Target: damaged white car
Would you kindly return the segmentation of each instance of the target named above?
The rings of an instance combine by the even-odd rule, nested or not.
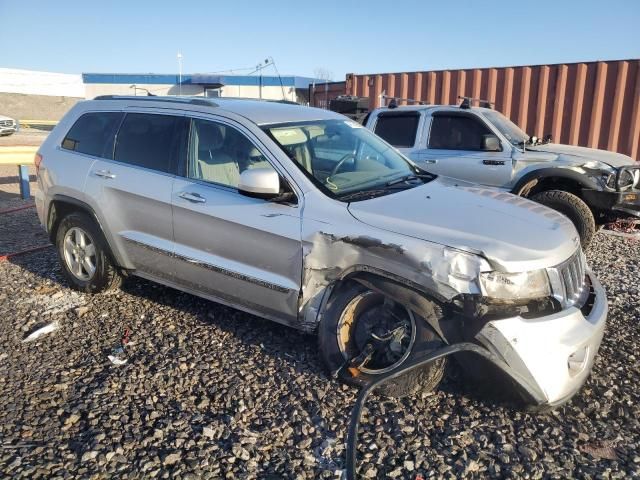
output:
[[[318,332],[319,348],[329,370],[352,384],[364,385],[400,369],[426,352],[463,342],[471,342],[519,388],[533,405],[556,405],[570,398],[588,377],[603,334],[607,311],[606,294],[586,264],[575,228],[563,215],[521,197],[466,185],[425,172],[371,132],[340,115],[327,111],[284,104],[244,100],[109,96],[76,104],[47,138],[36,157],[39,187],[36,198],[39,217],[56,246],[67,281],[78,290],[96,293],[117,286],[122,275],[137,275],[310,332]],[[444,359],[387,383],[382,391],[393,396],[436,387],[443,374]]]

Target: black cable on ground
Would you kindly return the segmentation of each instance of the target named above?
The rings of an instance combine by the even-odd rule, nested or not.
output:
[[[514,373],[508,369],[504,362],[493,354],[478,345],[467,342],[461,342],[461,343],[450,345],[428,353],[400,369],[384,376],[361,389],[352,412],[347,437],[346,462],[346,476],[347,480],[356,480],[358,433],[363,408],[368,397],[375,389],[389,381],[417,368],[423,367],[432,362],[439,359],[455,353],[466,352],[473,352],[485,358],[490,361],[519,383],[533,397],[532,393],[520,379],[515,378]]]

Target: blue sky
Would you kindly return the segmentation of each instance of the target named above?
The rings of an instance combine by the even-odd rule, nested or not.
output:
[[[182,51],[184,73],[211,72],[244,68],[236,73],[246,73],[264,58],[272,56],[281,73],[311,76],[318,67],[333,72],[333,80],[342,80],[346,72],[363,73],[569,62],[603,59],[640,58],[640,0],[518,1],[427,0],[415,1],[253,0],[199,1],[167,2],[139,0],[93,2],[86,0],[0,0],[0,30],[3,40],[0,67],[75,73],[90,72],[177,73],[176,52]]]

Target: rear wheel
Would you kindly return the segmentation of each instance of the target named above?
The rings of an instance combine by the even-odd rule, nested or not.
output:
[[[101,232],[91,217],[84,213],[75,212],[66,216],[61,220],[56,233],[56,245],[63,272],[69,283],[74,289],[88,293],[97,293],[119,287],[122,279],[115,265],[110,256]]]
[[[582,248],[586,249],[591,242],[596,231],[595,219],[593,214],[587,204],[577,196],[569,192],[557,190],[548,190],[536,194],[531,197],[532,200],[542,204],[560,212],[567,216],[572,222],[576,228],[580,237]]]
[[[343,382],[361,387],[365,386],[384,375],[395,371],[417,356],[442,346],[441,340],[424,319],[388,297],[355,283],[339,292],[330,302],[319,329],[319,347],[329,372],[337,372]],[[445,360],[441,359],[421,369],[414,370],[381,386],[379,392],[387,396],[398,397],[413,394],[420,390],[433,390],[440,382],[444,372]],[[435,310],[425,314],[435,315]]]

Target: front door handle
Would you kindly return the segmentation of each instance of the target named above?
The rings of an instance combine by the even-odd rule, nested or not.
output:
[[[501,160],[483,160],[483,162],[482,163],[486,165],[494,165],[492,166],[501,165],[505,165],[505,161]]]
[[[188,192],[184,192],[179,195],[179,197],[189,201],[193,203],[206,203],[206,199],[198,194],[196,193]]]
[[[96,176],[103,178],[113,179],[116,178],[116,175],[107,170],[98,170],[93,172]]]
[[[422,161],[427,164],[437,164],[438,162],[438,160],[434,159],[426,159]]]

